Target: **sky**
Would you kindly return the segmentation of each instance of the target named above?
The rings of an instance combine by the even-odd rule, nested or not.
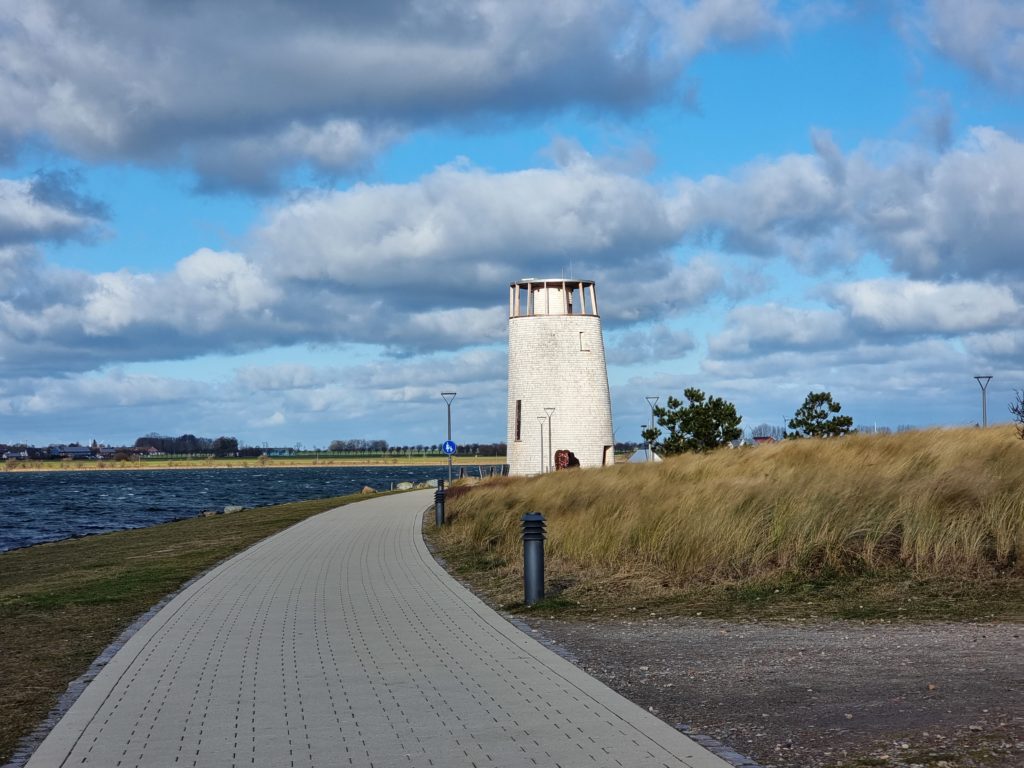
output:
[[[981,391],[973,376],[987,374],[989,422],[1009,421],[1007,405],[1024,385],[1024,6],[1020,0],[821,1],[721,0],[442,0],[163,2],[154,0],[0,0],[0,443],[129,442],[144,434],[232,436],[249,445],[324,447],[334,439],[384,439],[393,445],[435,444],[446,437],[445,391],[453,391],[453,438],[462,444],[506,439],[507,285],[524,277],[575,276],[597,282],[608,361],[616,441],[638,441],[651,395],[666,398],[692,386],[734,402],[745,426],[784,425],[810,391],[829,391],[860,428],[970,424],[981,421]]]

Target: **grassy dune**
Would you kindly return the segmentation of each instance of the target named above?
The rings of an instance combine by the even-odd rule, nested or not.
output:
[[[445,556],[497,599],[511,603],[519,598],[520,561],[519,516],[526,511],[542,511],[548,520],[547,573],[558,603],[590,610],[592,606],[655,604],[720,613],[781,610],[819,615],[1006,617],[1024,616],[1024,590],[1024,444],[1009,426],[987,429],[929,430],[890,435],[857,435],[835,440],[807,440],[674,458],[658,464],[631,465],[486,483],[449,501],[449,515],[454,524],[435,539]]]

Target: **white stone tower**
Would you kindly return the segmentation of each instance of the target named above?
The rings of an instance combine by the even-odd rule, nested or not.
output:
[[[530,475],[553,469],[554,453],[559,450],[572,451],[582,467],[599,467],[613,463],[613,431],[605,355],[594,281],[527,278],[511,284],[509,303],[508,456],[511,475]]]

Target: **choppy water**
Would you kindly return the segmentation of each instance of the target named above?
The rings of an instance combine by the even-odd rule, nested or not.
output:
[[[83,535],[147,526],[196,515],[206,509],[222,509],[225,505],[258,506],[356,493],[367,485],[382,491],[401,481],[417,482],[446,476],[447,467],[420,466],[213,469],[22,472],[0,473],[0,551]]]

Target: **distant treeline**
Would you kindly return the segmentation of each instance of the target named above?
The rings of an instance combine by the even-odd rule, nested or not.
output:
[[[176,437],[164,436],[152,433],[137,439],[133,446],[137,449],[152,448],[164,454],[180,455],[185,454],[213,454],[217,456],[225,456],[242,455],[237,438],[223,436],[213,439],[187,434]],[[247,455],[260,455],[263,451],[258,448],[247,449]]]
[[[328,450],[332,452],[382,453],[388,450],[388,442],[384,440],[347,439],[345,440],[335,440],[330,443]]]
[[[614,450],[616,454],[625,454],[627,453],[631,454],[644,446],[643,444],[638,442],[620,441],[614,444]]]
[[[214,439],[187,434],[175,437],[150,433],[137,439],[133,445],[136,450],[152,449],[166,455],[204,455],[253,457],[265,454],[276,456],[321,453],[352,455],[388,454],[395,455],[424,454],[441,454],[441,444],[391,445],[384,439],[355,439],[333,440],[326,449],[297,447],[241,446],[236,438],[223,436]],[[505,456],[507,449],[506,443],[469,443],[459,445],[458,455],[491,456]]]
[[[332,441],[327,450],[332,453],[359,454],[384,453],[404,455],[411,454],[428,454],[441,453],[441,444],[390,445],[386,440],[347,439]],[[473,443],[459,444],[458,449],[459,455],[493,456],[506,456],[507,444],[502,443]]]

